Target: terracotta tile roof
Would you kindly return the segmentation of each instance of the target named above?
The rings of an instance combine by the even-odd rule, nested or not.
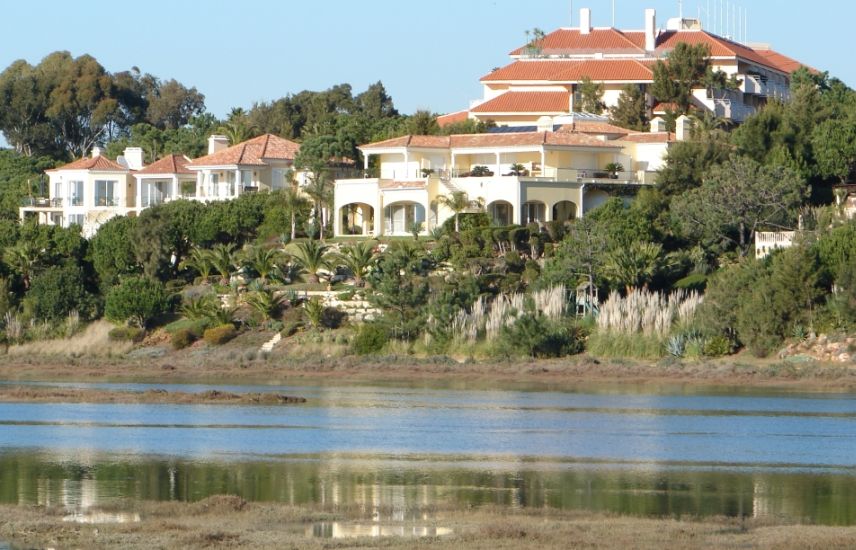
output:
[[[607,122],[586,120],[579,120],[569,125],[565,125],[557,131],[560,133],[571,132],[577,132],[585,134],[596,135],[616,134],[623,135],[631,133],[631,130],[614,125]]]
[[[664,132],[640,132],[638,133],[632,133],[627,135],[620,139],[621,141],[637,143],[666,143],[676,141],[676,136],[674,133]]]
[[[300,148],[299,144],[271,134],[265,134],[217,152],[211,155],[207,155],[193,160],[188,166],[193,167],[204,166],[255,165],[264,166],[267,160],[293,160]]]
[[[362,146],[359,148],[365,150],[385,148],[426,147],[443,149],[458,148],[481,148],[548,145],[613,148],[617,146],[601,139],[580,132],[518,132],[510,133],[463,134],[448,136],[405,136]]]
[[[651,63],[645,63],[635,60],[550,60],[536,59],[534,60],[518,60],[483,77],[481,82],[515,81],[528,80],[556,82],[578,82],[586,77],[596,81],[613,81],[648,82],[653,81],[653,72],[651,68]]]
[[[439,116],[436,119],[438,124],[441,128],[451,124],[467,121],[469,117],[469,111],[464,110]]]
[[[384,148],[412,147],[423,148],[448,148],[450,143],[450,136],[431,136],[409,135],[394,138],[361,146],[361,149]]]
[[[668,111],[675,112],[679,112],[679,107],[677,104],[668,102],[659,102],[652,108],[652,112],[656,114],[659,113],[667,113]]]
[[[559,29],[546,35],[540,44],[541,54],[546,55],[559,55],[572,52],[579,54],[602,52],[611,54],[624,53],[630,53],[635,54],[644,53],[644,33],[633,33],[633,37],[627,36],[629,34],[613,28],[607,29],[592,29],[589,34],[582,34],[579,29]],[[511,52],[511,56],[525,55],[525,46]],[[641,45],[635,34],[642,34]]]
[[[102,171],[116,171],[129,172],[128,168],[114,161],[112,161],[102,155],[94,157],[85,157],[54,169],[47,171],[52,172],[62,170],[79,170]]]
[[[179,155],[171,154],[136,172],[137,175],[186,174],[196,174],[186,167],[191,161],[186,157]]]
[[[794,72],[800,68],[805,67],[812,72],[817,73],[817,70],[798,61],[773,50],[768,50],[756,49],[755,51],[769,62],[774,64],[782,71],[789,74]]]
[[[570,111],[570,92],[526,92],[510,91],[483,103],[473,108],[471,112],[482,113],[566,113]]]
[[[702,43],[710,46],[711,57],[739,57],[762,66],[782,71],[782,69],[755,50],[743,45],[705,31],[663,31],[658,38],[657,53],[663,55],[674,49],[677,44],[682,42],[693,45]]]
[[[378,187],[383,190],[406,189],[423,189],[427,187],[427,183],[423,180],[417,181],[401,181],[381,180]]]

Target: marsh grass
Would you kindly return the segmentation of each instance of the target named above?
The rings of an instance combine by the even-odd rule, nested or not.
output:
[[[590,355],[606,358],[621,358],[625,357],[652,360],[656,360],[664,357],[664,340],[655,335],[633,334],[626,334],[615,332],[607,332],[599,331],[589,336],[586,347]]]
[[[97,321],[90,324],[84,329],[70,338],[60,338],[40,340],[17,345],[13,345],[8,348],[8,354],[13,356],[30,355],[92,356],[99,357],[107,357],[126,354],[134,347],[133,342],[120,342],[110,341],[109,333],[116,326],[106,321]]]

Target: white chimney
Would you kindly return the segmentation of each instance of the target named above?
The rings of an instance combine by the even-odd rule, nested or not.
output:
[[[210,155],[229,147],[229,141],[227,137],[222,135],[211,135],[208,140],[208,154]]]
[[[676,119],[676,139],[679,141],[685,141],[690,139],[692,130],[692,122],[690,118],[686,115],[682,115]]]
[[[651,133],[659,133],[666,132],[666,123],[664,119],[660,117],[655,117],[657,118],[652,119],[650,123],[650,129]]]
[[[657,36],[656,21],[656,9],[645,9],[645,51],[652,52],[656,50],[656,40]]]
[[[586,35],[590,33],[592,28],[591,21],[591,8],[582,8],[580,11],[580,34]]]
[[[125,164],[130,170],[141,170],[144,166],[144,157],[142,148],[136,147],[126,147],[123,153]]]
[[[102,153],[102,149],[98,146],[97,145],[92,148],[91,153],[92,158],[100,157]]]

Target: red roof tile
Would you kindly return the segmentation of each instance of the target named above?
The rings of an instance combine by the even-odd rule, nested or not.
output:
[[[653,81],[653,72],[648,64],[634,60],[553,60],[538,59],[516,61],[483,77],[482,82],[518,81],[578,82],[587,77],[596,81],[614,81],[647,82]]]
[[[293,161],[300,148],[299,144],[271,134],[265,134],[217,152],[211,155],[207,155],[193,160],[189,165],[190,167],[207,166],[250,165],[265,165],[267,160],[289,160]]]
[[[679,107],[677,104],[669,102],[659,102],[652,108],[652,112],[656,114],[662,113],[673,112],[679,112]]]
[[[769,62],[775,64],[779,70],[789,74],[794,72],[800,68],[804,67],[813,72],[817,72],[817,70],[798,61],[773,50],[763,50],[759,49],[755,51]]]
[[[772,69],[781,71],[781,69],[755,50],[746,46],[704,31],[664,31],[658,36],[657,54],[664,54],[674,49],[678,43],[685,43],[693,45],[700,44],[707,44],[710,48],[711,57],[739,57],[743,59]]]
[[[102,171],[109,171],[113,172],[117,171],[128,172],[128,168],[103,156],[100,155],[95,157],[85,157],[62,166],[48,171],[50,172],[62,170],[79,170]]]
[[[186,167],[191,161],[186,157],[179,155],[171,154],[136,172],[139,175],[185,174],[196,174]]]
[[[570,109],[570,92],[524,92],[510,91],[483,103],[473,108],[471,112],[482,113],[567,113]]]
[[[439,116],[436,119],[438,124],[441,128],[451,124],[467,121],[469,117],[469,111],[464,110]]]
[[[666,143],[676,141],[676,136],[674,133],[662,132],[640,132],[638,133],[632,133],[620,139],[622,141],[640,143]]]
[[[611,134],[626,135],[632,131],[606,122],[586,120],[579,120],[569,125],[565,125],[557,131],[561,133],[570,132],[577,132],[592,135],[607,135]]]
[[[619,147],[614,144],[592,136],[577,132],[521,132],[517,133],[506,133],[464,134],[448,136],[404,136],[359,147],[364,150],[387,148],[423,148],[427,147],[443,149],[456,148],[481,148],[550,145],[559,146],[570,146],[612,148]]]
[[[644,33],[633,33],[642,34],[641,45],[637,36],[631,37],[627,34],[617,29],[610,28],[608,29],[593,29],[587,34],[582,34],[579,29],[559,29],[546,35],[539,44],[542,55],[559,55],[570,52],[581,54],[601,52],[610,54],[625,53],[639,54],[644,52]],[[510,52],[512,56],[523,55],[527,52],[525,46]]]

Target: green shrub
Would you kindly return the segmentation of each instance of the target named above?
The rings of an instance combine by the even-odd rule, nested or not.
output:
[[[136,276],[125,279],[108,293],[105,305],[105,314],[108,319],[118,322],[128,322],[140,327],[144,327],[154,318],[170,310],[170,301],[162,283],[154,279],[140,276]]]
[[[179,350],[184,349],[193,343],[199,338],[189,329],[181,329],[174,332],[171,337],[171,344],[174,350]]]
[[[663,341],[655,336],[647,336],[639,334],[628,334],[597,331],[587,339],[587,350],[589,354],[596,357],[611,358],[658,359],[664,357],[665,347]]]
[[[205,342],[211,345],[222,345],[233,339],[237,336],[237,331],[233,325],[229,324],[225,324],[205,330],[203,335]]]
[[[352,348],[353,352],[359,355],[367,355],[379,353],[384,347],[389,340],[389,336],[387,330],[378,323],[366,323],[360,327],[352,341]]]
[[[707,275],[695,273],[687,276],[674,283],[673,288],[676,289],[682,289],[690,291],[704,292],[707,285]]]
[[[534,314],[524,314],[516,320],[514,324],[503,328],[497,351],[504,355],[522,355],[534,358],[561,357],[581,353],[584,348],[585,332],[572,322],[564,321],[552,321],[540,315]]]
[[[84,282],[84,272],[73,263],[59,266],[50,267],[33,278],[31,287],[27,293],[28,308],[37,319],[55,321],[66,318],[71,311],[78,311],[83,318],[90,318],[95,310],[95,302],[93,298],[86,290]]]
[[[138,327],[123,326],[121,327],[117,327],[113,329],[108,333],[108,337],[111,341],[124,342],[131,342],[138,343],[142,341],[145,336],[145,330]]]
[[[733,350],[732,342],[724,336],[715,336],[707,339],[704,345],[703,354],[708,357],[720,357],[730,355]]]
[[[165,326],[164,330],[171,335],[183,330],[187,330],[197,339],[201,338],[205,330],[210,325],[210,321],[207,319],[181,319]]]

